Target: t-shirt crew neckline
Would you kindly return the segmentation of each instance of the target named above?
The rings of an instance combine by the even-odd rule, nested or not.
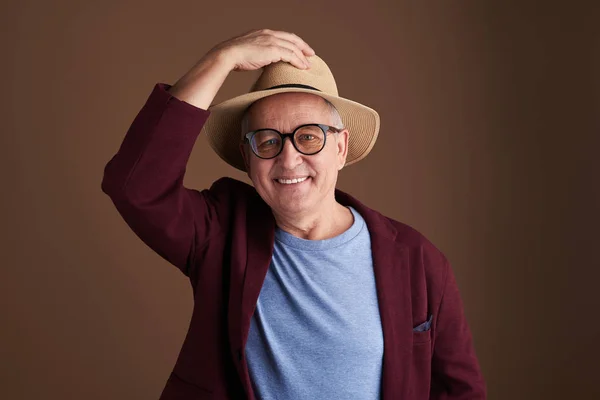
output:
[[[319,251],[326,250],[341,246],[355,238],[361,231],[364,227],[365,223],[364,220],[356,210],[352,207],[348,207],[354,216],[354,221],[351,227],[339,235],[332,238],[321,240],[309,240],[297,237],[277,227],[275,231],[275,239],[284,245],[307,251]]]

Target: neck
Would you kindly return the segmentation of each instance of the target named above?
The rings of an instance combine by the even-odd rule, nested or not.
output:
[[[279,228],[299,238],[310,240],[322,240],[332,238],[342,233],[351,227],[354,221],[353,215],[348,208],[333,200],[328,206],[324,207],[320,206],[317,212],[299,214],[299,213],[290,214],[280,213],[273,211],[277,225]]]

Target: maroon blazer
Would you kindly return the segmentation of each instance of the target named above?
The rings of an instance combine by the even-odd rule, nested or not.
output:
[[[157,84],[129,129],[118,151],[105,167],[102,189],[112,200],[119,213],[136,235],[158,254],[178,268],[189,278],[194,294],[194,308],[188,332],[177,360],[161,395],[160,400],[209,399],[254,399],[244,351],[255,306],[271,259],[274,241],[275,220],[270,209],[251,186],[230,178],[223,178],[201,191],[184,187],[183,181],[189,156],[209,112],[195,107],[170,95],[167,84]],[[382,384],[382,399],[485,399],[485,385],[478,363],[454,275],[446,257],[423,236],[411,227],[386,217],[364,205],[350,195],[337,190],[336,199],[342,204],[354,207],[364,217],[371,236],[372,254],[384,341]],[[412,330],[433,315],[429,330]]]

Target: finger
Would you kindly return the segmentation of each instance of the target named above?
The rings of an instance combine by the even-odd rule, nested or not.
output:
[[[277,32],[281,38],[293,42],[306,56],[314,55],[315,53],[314,49],[307,44],[304,40],[297,35],[293,33],[285,32]]]
[[[275,43],[276,45],[293,51],[297,56],[306,66],[307,67],[311,66],[310,65],[309,61],[306,56],[301,50],[301,49],[292,42],[282,39],[274,38]]]
[[[274,61],[283,61],[287,62],[300,69],[306,69],[307,67],[302,59],[298,57],[298,55],[292,50],[286,48],[280,47],[276,47],[276,54],[275,58],[278,58]]]
[[[302,52],[306,55],[314,55],[315,51],[302,39],[296,34],[283,31],[270,31],[270,34],[279,38],[284,39],[295,44],[295,45],[299,47]]]

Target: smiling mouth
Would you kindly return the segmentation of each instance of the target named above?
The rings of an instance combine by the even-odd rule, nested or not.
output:
[[[275,179],[274,181],[280,184],[285,185],[292,185],[301,183],[305,181],[311,177],[301,177],[303,178],[285,179]]]

